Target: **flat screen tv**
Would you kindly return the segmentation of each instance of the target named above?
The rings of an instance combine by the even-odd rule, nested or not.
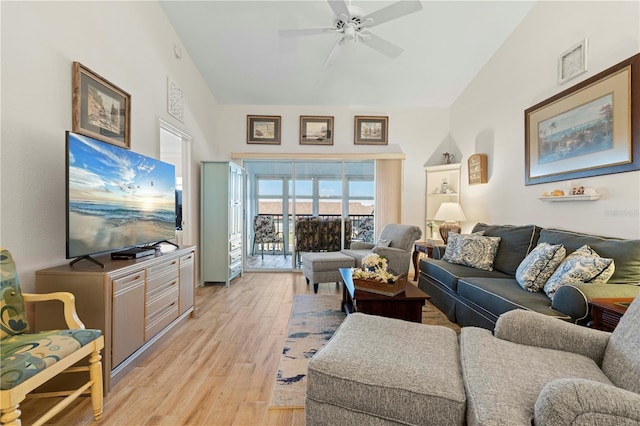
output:
[[[124,249],[148,246],[175,238],[176,218],[175,166],[83,135],[66,132],[66,259],[77,258],[76,261],[84,258],[92,260],[91,255]]]

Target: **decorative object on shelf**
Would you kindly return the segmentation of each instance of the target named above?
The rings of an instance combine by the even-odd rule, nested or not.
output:
[[[404,291],[405,286],[407,283],[407,273],[397,276],[387,269],[388,265],[387,259],[375,253],[371,253],[363,258],[361,264],[361,268],[355,268],[352,273],[354,285],[356,289],[389,296],[394,296]]]
[[[354,131],[354,144],[361,145],[388,145],[388,116],[355,116]]]
[[[587,71],[587,50],[588,48],[587,37],[560,55],[559,60],[559,84],[562,84],[571,79]]]
[[[550,195],[543,195],[537,198],[540,200],[545,201],[593,201],[598,200],[601,196],[601,194],[596,193],[592,194],[572,195],[564,195],[556,196]]]
[[[449,164],[453,163],[453,162],[455,155],[447,152],[446,152],[442,154],[443,158],[443,164]]]
[[[459,204],[454,202],[443,202],[440,206],[434,218],[436,220],[444,221],[439,228],[441,236],[445,244],[447,243],[449,232],[460,232],[461,228],[458,222],[467,220]]]
[[[436,224],[433,220],[429,220],[431,221],[428,221],[427,226],[429,229],[429,233],[427,237],[427,238],[439,240],[440,238],[439,234],[437,232],[437,228],[438,228]]]
[[[131,96],[126,92],[111,83],[78,62],[73,62],[72,131],[91,137],[125,148],[130,150],[130,122]]]
[[[247,115],[247,144],[269,144],[280,145],[281,137],[281,116],[269,116]]]
[[[300,116],[300,145],[333,145],[333,128],[334,116]]]
[[[576,178],[640,170],[640,132],[637,127],[640,122],[640,53],[552,97],[525,110],[525,184],[530,185]]]
[[[468,162],[468,171],[469,185],[482,184],[487,183],[487,154],[474,154],[469,157]]]
[[[169,114],[180,121],[180,122],[184,122],[184,91],[172,80],[168,77],[168,97],[167,95],[168,104],[167,106]]]

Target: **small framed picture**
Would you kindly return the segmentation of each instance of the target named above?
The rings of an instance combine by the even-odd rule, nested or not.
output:
[[[587,40],[586,38],[581,41],[563,53],[559,58],[559,85],[587,71]]]
[[[355,116],[354,144],[361,145],[388,145],[388,116]]]
[[[333,128],[334,116],[300,116],[300,145],[333,145]]]
[[[268,144],[279,145],[281,137],[281,116],[270,116],[248,115],[247,118],[247,144]]]
[[[72,131],[91,137],[128,149],[130,148],[130,124],[131,96],[119,88],[90,70],[78,62],[73,62],[72,115]]]

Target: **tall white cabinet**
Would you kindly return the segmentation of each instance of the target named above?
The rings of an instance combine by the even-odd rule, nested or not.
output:
[[[231,280],[242,273],[243,269],[242,259],[243,229],[243,168],[231,162],[202,162],[201,175],[201,278],[203,282],[223,282],[228,286]]]
[[[441,204],[445,202],[460,202],[460,194],[461,164],[459,163],[441,165],[426,167],[426,191],[425,198],[426,202],[425,209],[425,233],[426,239],[431,239],[429,232],[428,223],[433,220]]]

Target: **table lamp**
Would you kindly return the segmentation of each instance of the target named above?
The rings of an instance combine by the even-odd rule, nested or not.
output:
[[[439,230],[445,244],[447,243],[449,232],[460,232],[461,230],[458,221],[466,221],[466,219],[459,203],[451,202],[445,202],[441,204],[434,217],[435,220],[444,221],[444,223],[440,225]]]

